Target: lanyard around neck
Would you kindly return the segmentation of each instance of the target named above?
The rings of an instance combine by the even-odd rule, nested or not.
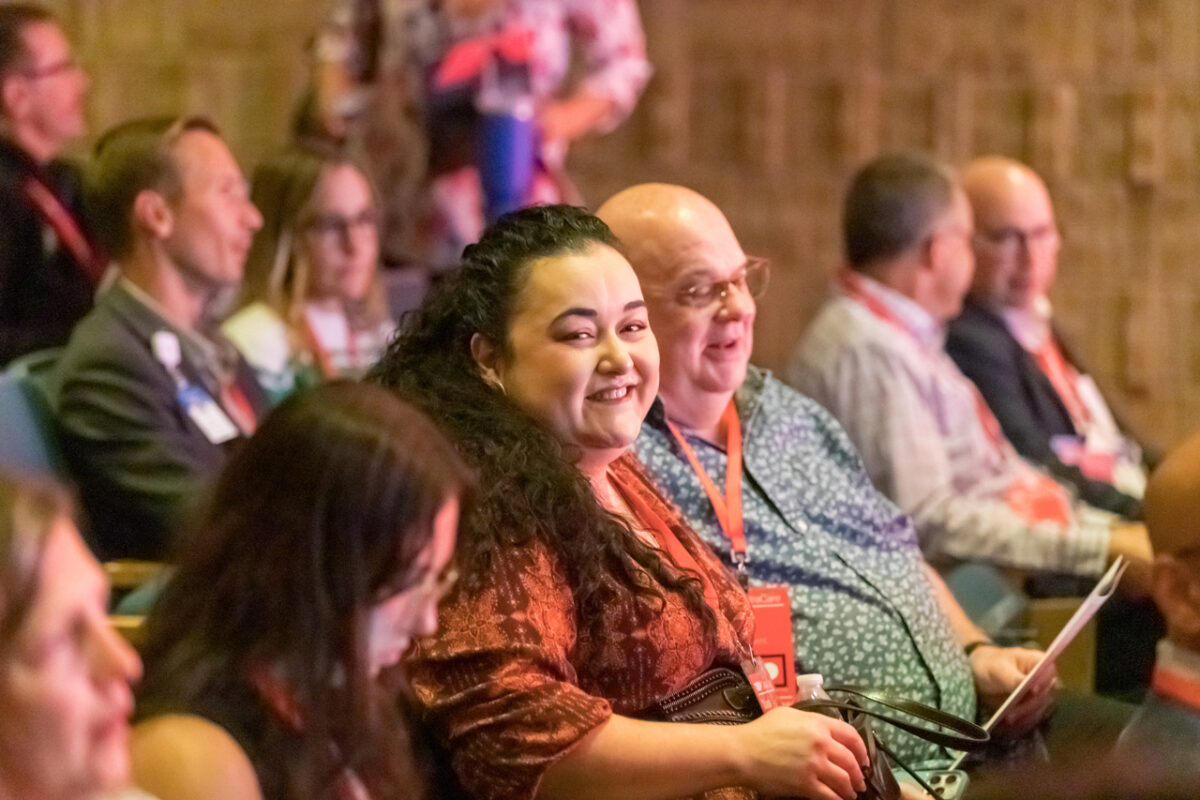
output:
[[[740,423],[732,397],[722,417],[727,433],[727,460],[724,496],[719,490],[699,461],[694,451],[675,424],[667,419],[667,426],[683,451],[709,498],[721,528],[730,541],[733,559],[739,571],[744,571],[748,558],[747,545],[744,533],[741,492],[742,464],[742,441]]]

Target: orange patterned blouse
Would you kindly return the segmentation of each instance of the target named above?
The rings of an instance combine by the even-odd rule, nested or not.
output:
[[[620,595],[605,609],[602,620],[580,625],[565,567],[550,550],[536,540],[493,555],[488,584],[472,590],[460,583],[440,607],[439,633],[416,648],[409,661],[409,675],[417,697],[464,787],[476,797],[500,800],[534,797],[545,770],[612,714],[636,716],[713,666],[737,667],[753,638],[753,616],[746,596],[732,576],[653,487],[632,455],[627,454],[610,466],[610,475],[645,528],[661,539],[673,533],[675,541],[660,542],[665,561],[699,568],[709,602],[716,598],[716,631],[706,632],[702,621],[678,593],[659,586],[666,604]],[[752,796],[748,791],[721,792],[721,796]]]

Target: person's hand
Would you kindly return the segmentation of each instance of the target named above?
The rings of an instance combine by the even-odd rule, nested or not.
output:
[[[900,780],[899,784],[901,800],[938,800],[917,785]]]
[[[1150,596],[1151,586],[1151,566],[1153,559],[1153,552],[1145,525],[1141,523],[1127,522],[1117,522],[1111,528],[1109,548],[1109,557],[1111,561],[1121,554],[1128,560],[1128,564],[1117,590],[1124,596],[1134,600],[1142,600]]]
[[[992,645],[982,645],[974,650],[969,657],[970,664],[981,706],[986,712],[994,711],[1037,664],[1043,655],[1040,651],[1016,647],[999,647]],[[1037,677],[1024,694],[997,724],[995,732],[1003,736],[1020,736],[1029,732],[1043,719],[1053,706],[1057,681],[1056,673],[1052,666]]]
[[[583,92],[579,92],[567,98],[548,103],[538,111],[538,128],[543,141],[552,144],[564,145],[591,131],[606,117],[612,112],[614,102],[610,97]]]
[[[776,708],[738,730],[745,783],[766,795],[779,796],[800,796],[814,800],[852,800],[867,787],[862,770],[869,762],[866,748],[856,730],[843,721],[815,713],[788,708]]]

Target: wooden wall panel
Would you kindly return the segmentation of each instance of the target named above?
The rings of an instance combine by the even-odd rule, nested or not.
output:
[[[1046,176],[1058,206],[1064,240],[1055,307],[1103,386],[1126,406],[1135,425],[1159,444],[1168,444],[1200,424],[1200,104],[1200,0],[640,0],[656,74],[634,118],[608,137],[581,143],[572,154],[572,170],[593,203],[630,183],[660,179],[692,185],[726,209],[747,250],[774,258],[772,289],[760,306],[756,360],[779,369],[814,311],[839,260],[838,205],[844,183],[857,165],[888,147],[926,148],[956,163],[989,151],[1025,159]],[[102,0],[60,0],[48,3],[62,13],[96,79],[91,111],[97,130],[137,112],[209,112],[224,126],[242,159],[250,162],[283,141],[291,107],[304,84],[303,46],[327,0]]]

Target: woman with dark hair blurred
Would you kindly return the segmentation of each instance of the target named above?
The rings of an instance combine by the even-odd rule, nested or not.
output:
[[[287,399],[228,463],[172,578],[148,620],[144,655],[148,671],[139,692],[133,743],[134,771],[138,785],[162,798],[381,798],[423,795],[395,698],[376,678],[400,659],[413,638],[435,631],[437,602],[456,578],[451,562],[460,501],[470,484],[468,474],[446,441],[422,415],[382,388],[335,382]]]
[[[459,562],[465,576],[441,608],[439,636],[421,643],[408,662],[413,687],[463,786],[475,796],[489,798],[674,798],[730,787],[733,796],[774,795],[849,799],[862,789],[866,751],[854,729],[837,720],[788,708],[774,709],[748,724],[731,726],[652,722],[634,716],[662,717],[656,705],[715,666],[740,670],[751,661],[752,615],[743,590],[652,485],[628,452],[658,388],[658,353],[637,279],[603,222],[578,208],[544,205],[505,216],[466,251],[460,270],[440,286],[370,374],[429,412],[481,476],[480,501],[463,520]]]
[[[138,657],[110,625],[106,613],[108,590],[105,574],[83,543],[72,519],[72,504],[62,488],[0,475],[0,798],[11,800],[92,800],[125,784],[129,774],[128,717],[133,704],[130,683],[141,673]]]
[[[253,171],[252,199],[263,215],[263,227],[255,234],[247,260],[238,310],[223,324],[223,330],[253,367],[261,385],[276,402],[292,390],[337,377],[359,377],[380,355],[395,327],[378,274],[379,240],[375,194],[362,168],[337,150],[297,146],[265,160]]]

